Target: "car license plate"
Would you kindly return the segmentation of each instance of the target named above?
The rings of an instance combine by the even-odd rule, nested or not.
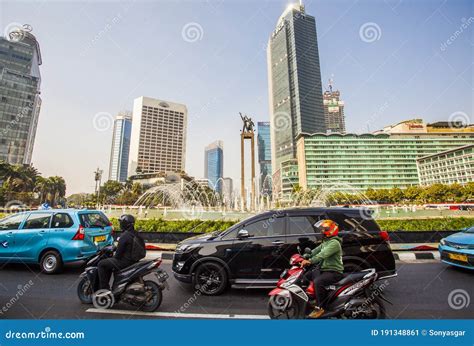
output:
[[[468,262],[467,255],[460,254],[456,254],[450,253],[448,255],[450,259],[451,259],[464,262]]]
[[[106,241],[106,236],[104,235],[100,236],[98,236],[94,237],[94,242],[102,242]]]

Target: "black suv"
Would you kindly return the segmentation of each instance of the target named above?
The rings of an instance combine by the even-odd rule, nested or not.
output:
[[[289,267],[289,258],[300,249],[313,248],[321,241],[323,235],[315,231],[314,224],[321,219],[331,219],[338,223],[340,230],[339,235],[343,240],[343,258],[345,270],[351,272],[366,268],[375,268],[381,277],[396,276],[395,260],[389,245],[387,233],[382,231],[372,217],[370,210],[355,208],[299,208],[265,212],[242,221],[224,231],[205,234],[187,239],[178,244],[174,257],[172,269],[175,277],[180,281],[190,283],[207,295],[221,294],[230,283],[234,287],[244,288],[253,287],[273,287],[283,270]]]

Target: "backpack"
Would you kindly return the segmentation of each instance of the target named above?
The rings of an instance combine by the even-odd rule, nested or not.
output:
[[[138,261],[142,259],[146,256],[146,252],[145,243],[142,237],[138,234],[134,234],[133,237],[131,255],[131,259],[134,261]]]

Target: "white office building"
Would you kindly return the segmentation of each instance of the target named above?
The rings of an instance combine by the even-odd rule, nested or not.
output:
[[[128,175],[145,174],[164,172],[180,172],[185,170],[186,139],[187,119],[187,108],[185,105],[146,97],[140,97],[134,100],[132,128],[130,146]]]

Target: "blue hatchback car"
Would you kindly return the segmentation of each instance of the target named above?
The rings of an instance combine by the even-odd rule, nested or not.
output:
[[[50,210],[41,210],[17,213],[6,217],[0,220],[0,263],[38,263],[44,273],[51,274],[59,272],[62,268],[64,263],[85,260],[96,253],[98,249],[113,243],[112,233],[113,229],[112,224],[102,212],[94,210],[52,209]]]
[[[472,227],[460,232],[449,236],[445,238],[441,239],[439,246],[440,257],[443,262],[452,265],[469,269],[474,269],[474,227]]]

